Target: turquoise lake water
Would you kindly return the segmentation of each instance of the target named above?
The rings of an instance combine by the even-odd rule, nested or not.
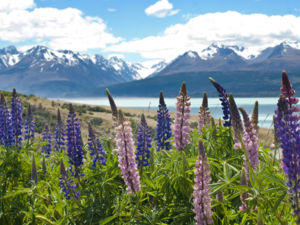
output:
[[[275,110],[278,98],[235,98],[238,107],[242,107],[251,115],[253,107],[255,101],[258,100],[259,104],[259,126],[266,128],[273,128],[272,122],[272,118]],[[157,110],[158,106],[159,98],[115,98],[115,101],[118,107],[122,107],[135,108],[147,110]],[[104,105],[109,106],[108,98],[69,98],[67,99],[59,99],[62,100],[77,103],[87,104],[94,105]],[[214,118],[222,118],[222,111],[220,102],[218,98],[209,98],[208,101],[211,114]],[[202,98],[191,98],[191,104],[192,114],[197,114],[200,106],[202,102]],[[170,112],[175,112],[176,98],[165,98],[165,101]]]

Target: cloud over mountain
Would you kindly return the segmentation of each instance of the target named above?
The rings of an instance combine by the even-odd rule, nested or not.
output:
[[[158,58],[170,60],[176,55],[182,54],[188,49],[194,50],[200,52],[212,43],[222,43],[228,45],[236,45],[245,47],[244,56],[256,55],[264,48],[271,45],[275,46],[284,40],[295,41],[300,41],[300,17],[292,15],[274,16],[270,16],[263,14],[244,14],[233,11],[209,13],[196,16],[192,18],[185,24],[175,24],[165,29],[162,35],[149,36],[141,39],[137,39],[129,41],[124,41],[120,43],[109,46],[104,50],[112,52],[137,53],[146,58]]]

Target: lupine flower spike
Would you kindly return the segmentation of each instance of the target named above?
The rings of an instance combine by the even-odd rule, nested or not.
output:
[[[24,136],[24,140],[32,141],[34,140],[35,126],[35,121],[34,123],[33,118],[31,106],[29,103],[28,110],[26,117],[24,130],[25,135]]]
[[[254,105],[251,117],[251,122],[253,126],[253,127],[256,131],[257,135],[259,131],[258,120],[258,101],[256,101]]]
[[[115,129],[116,137],[116,142],[118,150],[118,154],[119,168],[121,169],[121,173],[124,181],[127,187],[126,190],[128,194],[135,194],[141,190],[140,181],[140,177],[137,169],[137,165],[135,159],[134,145],[132,137],[132,130],[129,122],[125,120],[124,116],[121,110],[119,110],[118,119],[118,125]]]
[[[224,126],[227,127],[231,126],[231,120],[229,106],[228,98],[228,94],[227,94],[225,89],[212,78],[210,77],[209,79],[214,86],[218,92],[219,94],[219,98],[221,102],[222,106],[223,114]]]
[[[249,160],[250,166],[254,169],[259,165],[258,150],[258,146],[256,132],[253,127],[250,120],[248,115],[245,110],[241,107],[239,109],[241,112],[243,117],[245,130],[244,133],[243,138],[243,142],[245,146],[246,152]],[[249,173],[250,168],[246,159],[246,157],[244,157],[244,159],[245,173],[248,186],[250,186]]]
[[[209,196],[210,189],[209,184],[211,180],[210,175],[209,165],[208,163],[203,144],[200,140],[199,143],[199,152],[198,159],[196,162],[195,177],[194,181],[195,183],[193,189],[194,189],[193,194],[193,201],[194,207],[193,212],[197,215],[193,218],[195,218],[196,222],[197,225],[201,225],[212,224],[213,222],[211,216],[212,218],[211,204],[211,200]]]
[[[62,190],[65,194],[64,195],[67,200],[69,200],[71,197],[71,195],[78,199],[80,195],[80,193],[75,191],[77,186],[75,184],[71,184],[73,183],[73,179],[69,178],[69,176],[65,168],[63,161],[61,160],[60,168],[60,172],[61,176],[59,178],[59,183]]]
[[[96,167],[96,163],[98,162],[103,165],[107,164],[106,163],[106,158],[104,157],[105,151],[104,153],[103,147],[101,143],[98,138],[97,139],[94,131],[90,123],[88,126],[89,134],[88,143],[88,147],[91,152],[90,153],[91,156],[93,156],[93,167]]]
[[[61,150],[59,151],[63,152],[61,151],[65,150],[65,131],[64,124],[61,118],[60,110],[58,108],[57,115],[57,123],[55,129],[55,142],[54,149],[57,151]]]
[[[69,106],[69,111],[67,123],[67,150],[69,159],[69,163],[71,164],[69,169],[75,177],[79,179],[80,176],[83,176],[83,173],[81,173],[81,168],[83,164],[83,153],[82,146],[81,129],[80,124],[73,107],[71,103]]]
[[[117,125],[118,120],[118,112],[117,107],[112,96],[111,95],[108,89],[106,87],[106,92],[108,97],[111,108],[112,113],[113,125],[115,128],[118,124]]]
[[[12,93],[11,104],[12,125],[13,129],[13,133],[15,140],[15,142],[16,146],[21,147],[22,136],[22,125],[23,121],[22,116],[22,104],[16,92],[16,89],[14,88]]]
[[[35,157],[33,154],[32,161],[31,176],[31,181],[36,184],[37,184],[38,178],[37,169],[36,164]]]
[[[138,167],[142,167],[150,165],[148,161],[150,157],[150,152],[149,148],[151,147],[151,140],[152,142],[151,135],[151,131],[148,126],[145,117],[142,113],[141,120],[138,130],[137,137],[137,143],[136,160],[138,164]]]
[[[186,82],[183,82],[180,91],[180,96],[177,97],[176,111],[174,125],[174,133],[175,145],[177,149],[177,150],[181,150],[187,146],[190,142],[189,131],[190,133],[190,124],[189,120],[190,116],[190,98],[187,94]]]
[[[157,145],[157,151],[159,151],[162,149],[170,150],[171,148],[170,139],[172,134],[171,129],[171,118],[164,100],[163,93],[161,92],[160,91],[159,108],[157,112],[157,135],[156,139]]]
[[[300,150],[300,125],[298,121],[300,119],[293,113],[299,111],[299,108],[295,105],[298,103],[298,99],[296,97],[292,97],[295,93],[285,71],[282,71],[282,86],[281,88],[282,94],[279,99],[275,113],[275,118],[274,116],[276,130],[276,134],[279,136],[281,145],[280,146],[282,150],[282,168],[287,178],[286,186],[288,186],[292,201],[294,212],[299,218],[300,211],[299,200],[299,193],[300,189],[299,185],[300,181],[300,177],[299,172],[300,168],[300,158],[299,154]]]
[[[15,141],[13,133],[12,120],[11,115],[8,108],[3,94],[1,94],[0,115],[0,137],[1,145],[4,147],[8,147],[14,145]]]
[[[44,130],[42,134],[42,140],[43,142],[47,142],[48,143],[43,145],[41,151],[42,149],[42,153],[44,153],[46,157],[49,157],[51,153],[52,147],[52,133],[50,132],[48,124],[46,124],[44,128]]]
[[[234,148],[237,149],[241,148],[240,137],[242,136],[243,132],[243,127],[240,115],[234,99],[232,94],[229,94],[229,106],[230,110],[231,120],[232,127],[234,131]]]
[[[202,127],[205,126],[209,126],[211,122],[211,118],[208,106],[208,101],[207,94],[205,91],[203,95],[202,105],[198,113],[198,130],[200,134],[202,131]]]

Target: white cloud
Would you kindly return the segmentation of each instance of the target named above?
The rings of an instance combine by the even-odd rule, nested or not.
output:
[[[108,8],[107,11],[110,12],[115,12],[117,10],[114,8]]]
[[[165,18],[163,17],[174,15],[178,13],[180,11],[178,10],[173,10],[173,5],[167,0],[160,0],[155,3],[156,4],[151,5],[147,8],[145,10],[146,15],[151,16],[159,17],[160,18]]]
[[[35,6],[34,1],[35,0],[1,0],[0,5],[0,12],[7,12],[15,10],[22,10],[32,8]]]
[[[107,45],[116,43],[122,40],[121,38],[115,36],[107,31],[106,25],[100,17],[93,17],[83,16],[80,10],[73,8],[60,9],[52,8],[35,8],[31,10],[26,10],[25,3],[23,9],[20,8],[9,11],[0,11],[0,40],[15,42],[16,43],[20,41],[46,42],[51,48],[58,49],[69,49],[79,51],[85,51],[89,49],[102,48],[106,47]],[[31,4],[27,4],[28,7]],[[23,0],[28,2],[28,0]]]
[[[300,18],[292,15],[276,16],[269,16],[262,14],[242,14],[237,12],[229,11],[222,13],[212,13],[199,15],[191,19],[186,24],[176,24],[165,29],[163,35],[151,36],[141,39],[126,41],[107,47],[105,51],[133,53],[139,53],[142,57],[151,59],[160,58],[168,61],[173,58],[183,53],[188,50],[200,51],[209,45],[214,42],[221,43],[227,45],[235,45],[244,46],[249,53],[255,53],[268,46],[277,44],[285,40],[292,41],[300,41]]]

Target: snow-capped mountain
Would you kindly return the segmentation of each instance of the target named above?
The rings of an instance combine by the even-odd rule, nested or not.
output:
[[[228,46],[217,44],[213,44],[200,52],[188,51],[176,58],[170,63],[160,72],[155,75],[159,76],[164,75],[169,75],[181,73],[212,71],[279,71],[283,70],[296,71],[300,71],[300,42],[284,42],[276,46],[267,48],[262,51],[256,56],[244,54],[245,49],[243,47],[235,46]]]
[[[69,93],[70,91],[74,94],[87,89],[101,87],[113,84],[130,81],[141,78],[134,64],[125,62],[124,60],[114,57],[107,59],[100,55],[87,55],[78,53],[68,50],[53,50],[43,46],[35,46],[23,52],[19,51],[13,46],[0,49],[0,77],[1,89],[9,90],[14,87],[18,88],[20,92],[27,93],[35,93],[44,96],[58,95],[62,93]]]

